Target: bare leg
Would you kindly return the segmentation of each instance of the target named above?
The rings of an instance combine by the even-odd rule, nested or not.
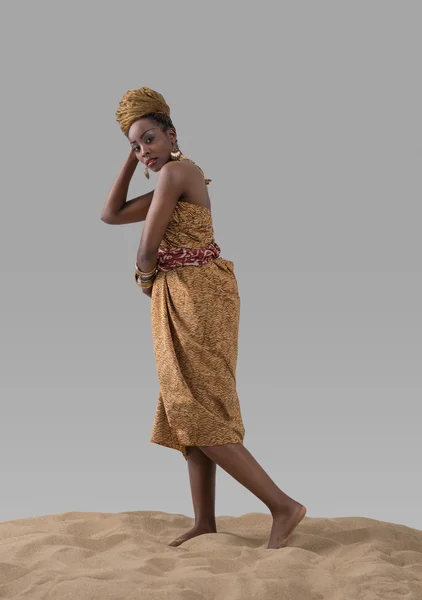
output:
[[[198,535],[206,533],[216,533],[215,506],[216,464],[203,453],[198,447],[191,446],[187,448],[188,455],[187,459],[188,465],[190,482],[195,518],[195,523],[193,528],[179,537],[169,544],[169,546],[178,546],[187,540]]]
[[[285,546],[288,537],[306,514],[306,507],[285,494],[274,482],[245,447],[241,444],[228,444],[217,446],[203,446],[199,447],[208,457],[232,476],[267,505],[273,517],[273,523],[268,548],[280,548]]]

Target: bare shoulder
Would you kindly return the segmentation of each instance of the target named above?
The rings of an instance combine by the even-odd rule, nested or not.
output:
[[[164,164],[159,173],[163,172],[164,177],[168,176],[182,185],[185,194],[193,186],[197,186],[203,182],[203,175],[197,165],[188,160],[183,160],[181,161],[170,161]]]
[[[171,160],[164,164],[160,171],[181,173],[185,176],[189,176],[191,177],[201,173],[201,172],[197,165],[196,165],[189,160],[183,160],[179,161],[175,160]]]
[[[169,181],[176,184],[180,191],[180,198],[191,203],[205,206],[211,210],[210,203],[210,199],[202,170],[195,163],[190,160],[183,160],[181,161],[170,161],[165,164],[159,172],[165,170],[165,179],[169,174]]]
[[[180,168],[180,164],[175,161],[169,161],[163,165],[159,172],[159,175],[166,173],[179,173],[183,171]]]

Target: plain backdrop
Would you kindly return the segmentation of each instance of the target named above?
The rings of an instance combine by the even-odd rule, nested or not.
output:
[[[125,91],[146,85],[162,93],[170,107],[181,150],[199,164],[209,179],[215,237],[224,257],[234,262],[241,300],[237,385],[246,431],[245,446],[284,491],[308,507],[307,517],[364,516],[421,528],[422,306],[421,259],[421,4],[416,1],[185,2],[1,2],[1,217],[0,221],[1,317],[0,521],[73,511],[104,512],[155,510],[194,516],[187,467],[181,453],[149,442],[159,390],[151,338],[150,301],[134,283],[134,261],[144,223],[112,227],[99,220],[105,200],[130,148],[114,117]],[[216,516],[268,511],[267,507],[221,468],[217,471]],[[154,189],[157,173],[148,182],[139,164],[131,183],[128,199]]]

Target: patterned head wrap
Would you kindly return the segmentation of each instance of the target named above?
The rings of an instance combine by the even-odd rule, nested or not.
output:
[[[116,119],[119,124],[122,131],[127,136],[131,125],[137,120],[149,113],[162,113],[170,118],[170,108],[162,95],[146,86],[133,90],[128,90],[121,100],[118,108],[116,112]]]

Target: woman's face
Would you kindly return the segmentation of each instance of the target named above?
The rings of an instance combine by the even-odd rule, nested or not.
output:
[[[165,132],[152,121],[147,118],[141,118],[133,123],[130,128],[128,134],[129,141],[139,161],[146,165],[154,172],[159,171],[165,163],[169,162],[170,158],[170,153],[173,149],[173,144],[176,138],[175,129],[170,129]],[[152,159],[157,159],[151,166],[147,163]]]

